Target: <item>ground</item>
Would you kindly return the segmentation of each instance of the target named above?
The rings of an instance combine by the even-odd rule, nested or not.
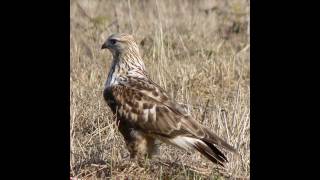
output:
[[[71,22],[70,27],[70,102],[71,106],[70,129],[71,141],[70,164],[70,176],[80,179],[222,179],[249,178],[250,166],[250,75],[249,2],[245,0],[198,0],[157,0],[153,1],[141,0],[122,0],[118,1],[90,0],[71,0],[70,18]],[[187,105],[190,112],[194,117],[235,147],[241,153],[239,158],[230,153],[226,152],[229,162],[224,169],[219,168],[204,157],[200,153],[186,152],[167,145],[161,145],[160,156],[142,167],[138,167],[129,161],[124,141],[117,129],[112,113],[103,99],[102,93],[112,58],[108,51],[101,50],[101,46],[108,36],[116,32],[121,32],[133,34],[137,41],[148,72],[153,80],[169,92],[170,96],[177,101]]]

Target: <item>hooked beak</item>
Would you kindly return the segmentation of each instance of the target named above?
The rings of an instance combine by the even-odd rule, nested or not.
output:
[[[106,45],[108,44],[104,43],[101,48],[101,49],[105,49],[109,47]]]

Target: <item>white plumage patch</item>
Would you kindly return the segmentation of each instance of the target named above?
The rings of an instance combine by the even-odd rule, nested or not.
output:
[[[190,150],[193,149],[193,145],[197,142],[203,144],[205,144],[200,140],[195,138],[182,136],[178,136],[174,138],[169,140],[171,143],[181,148],[186,150]]]

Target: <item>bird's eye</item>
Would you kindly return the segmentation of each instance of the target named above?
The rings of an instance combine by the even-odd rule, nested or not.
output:
[[[114,39],[110,39],[110,42],[113,46],[116,42],[116,40]]]

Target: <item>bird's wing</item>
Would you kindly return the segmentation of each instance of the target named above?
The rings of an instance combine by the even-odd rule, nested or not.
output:
[[[179,104],[172,101],[167,94],[167,92],[162,88],[151,80],[149,79],[145,80],[147,79],[130,78],[128,82],[127,82],[123,84],[131,89],[133,89],[143,93],[143,95],[145,95],[153,99],[158,102],[160,102],[165,105],[173,108],[177,113],[183,115],[183,116],[187,116],[191,115],[187,112],[186,108]]]
[[[138,128],[147,133],[157,135],[176,141],[174,144],[181,143],[179,139],[174,140],[174,138],[179,137],[200,139],[207,143],[219,146],[233,152],[237,151],[231,146],[208,129],[199,123],[186,113],[186,111],[178,104],[170,100],[163,89],[158,88],[153,82],[144,80],[134,79],[128,79],[130,80],[118,85],[112,86],[105,90],[104,94],[106,99],[113,103],[112,109],[117,112],[120,117],[130,122],[134,127]]]

